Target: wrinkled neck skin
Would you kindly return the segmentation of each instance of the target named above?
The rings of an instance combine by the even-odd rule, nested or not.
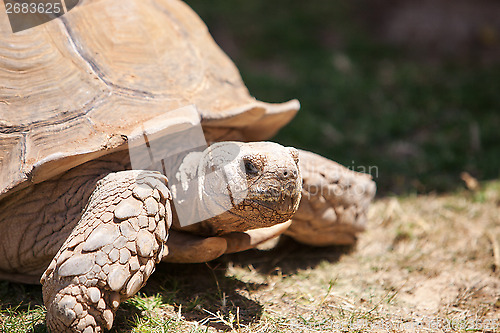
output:
[[[189,217],[178,210],[180,206],[176,205],[177,216],[174,220],[173,227],[178,230],[187,231],[207,236],[219,235],[237,231],[243,231],[270,226],[288,221],[297,210],[301,196],[302,180],[298,167],[298,157],[294,155],[297,150],[269,142],[246,143],[232,142],[223,142],[212,145],[202,153],[192,153],[186,156],[175,178],[170,184],[175,197],[180,189],[188,189],[196,195],[189,195]]]

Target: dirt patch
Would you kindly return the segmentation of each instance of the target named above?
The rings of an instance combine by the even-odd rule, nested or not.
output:
[[[493,182],[474,192],[465,191],[455,194],[385,198],[377,200],[370,209],[368,229],[360,237],[356,247],[310,248],[285,239],[277,248],[266,252],[254,250],[225,257],[209,264],[189,265],[159,265],[141,293],[119,308],[112,332],[258,332],[500,332],[500,269],[497,265],[500,234],[500,182]],[[0,331],[11,332],[45,332],[44,308],[35,306],[41,302],[39,287],[23,291],[24,285],[8,284],[1,290]],[[18,299],[28,299],[35,294],[35,301],[18,307],[14,307]]]
[[[500,223],[500,185],[495,183],[476,193],[464,192],[454,195],[436,195],[380,199],[371,207],[369,229],[362,234],[356,247],[311,248],[286,240],[277,248],[267,252],[251,251],[225,257],[209,269],[185,265],[191,273],[182,273],[173,277],[180,289],[179,293],[169,303],[174,305],[161,313],[181,325],[171,332],[194,330],[217,332],[229,331],[238,332],[463,332],[467,331],[500,332],[500,276],[495,263],[493,234]],[[169,276],[168,267],[157,276]],[[192,277],[184,279],[184,274]]]

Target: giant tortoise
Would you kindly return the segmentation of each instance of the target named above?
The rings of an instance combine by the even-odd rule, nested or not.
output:
[[[47,325],[52,332],[99,332],[111,328],[116,310],[122,301],[134,295],[145,283],[161,260],[173,262],[205,262],[227,253],[246,250],[283,233],[310,245],[352,244],[363,227],[367,207],[375,192],[375,185],[369,176],[356,173],[320,156],[269,142],[258,142],[268,139],[293,118],[299,107],[296,100],[281,104],[269,104],[255,100],[246,89],[235,66],[213,41],[205,25],[187,5],[177,0],[84,0],[71,12],[46,24],[13,34],[4,16],[0,24],[0,278],[25,283],[42,283],[43,298],[47,309]],[[183,129],[186,124],[198,124],[209,147],[183,155],[176,166],[181,174],[199,178],[193,197],[199,194],[197,203],[187,205],[209,210],[212,214],[186,225],[180,221],[180,213],[172,203],[175,198],[174,187],[161,172],[134,168],[131,138],[139,139],[169,129]],[[166,143],[190,141],[187,132],[171,132]],[[229,184],[235,184],[235,177],[245,186],[244,197],[237,198]],[[226,173],[217,172],[222,157]],[[185,137],[175,142],[175,133],[182,133]],[[179,189],[184,184],[181,179],[176,185]]]

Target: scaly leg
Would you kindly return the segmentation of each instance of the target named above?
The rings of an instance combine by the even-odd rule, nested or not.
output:
[[[145,283],[154,270],[156,265],[167,252],[165,244],[172,217],[170,206],[171,195],[165,184],[166,178],[155,172],[134,170],[113,173],[100,180],[88,202],[81,219],[61,248],[41,278],[44,302],[47,308],[47,324],[51,332],[102,332],[104,328],[111,328],[117,308],[121,302],[133,296]]]
[[[314,246],[345,245],[352,245],[356,240],[357,233],[364,230],[368,207],[375,194],[376,188],[375,183],[369,175],[352,171],[341,165],[316,154],[305,151],[299,151],[299,165],[303,179],[302,198],[297,212],[293,217],[291,226],[285,233],[299,242]]]

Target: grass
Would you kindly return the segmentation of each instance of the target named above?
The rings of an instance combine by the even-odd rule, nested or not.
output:
[[[500,245],[500,182],[483,182],[476,191],[461,190],[448,194],[394,196],[377,200],[369,211],[370,222],[355,247],[310,248],[285,239],[276,249],[265,252],[256,250],[227,256],[208,264],[187,265],[161,264],[138,296],[126,302],[119,309],[112,332],[267,332],[500,332],[500,256],[494,249]],[[2,282],[0,300],[0,331],[9,333],[46,332],[40,287]]]

